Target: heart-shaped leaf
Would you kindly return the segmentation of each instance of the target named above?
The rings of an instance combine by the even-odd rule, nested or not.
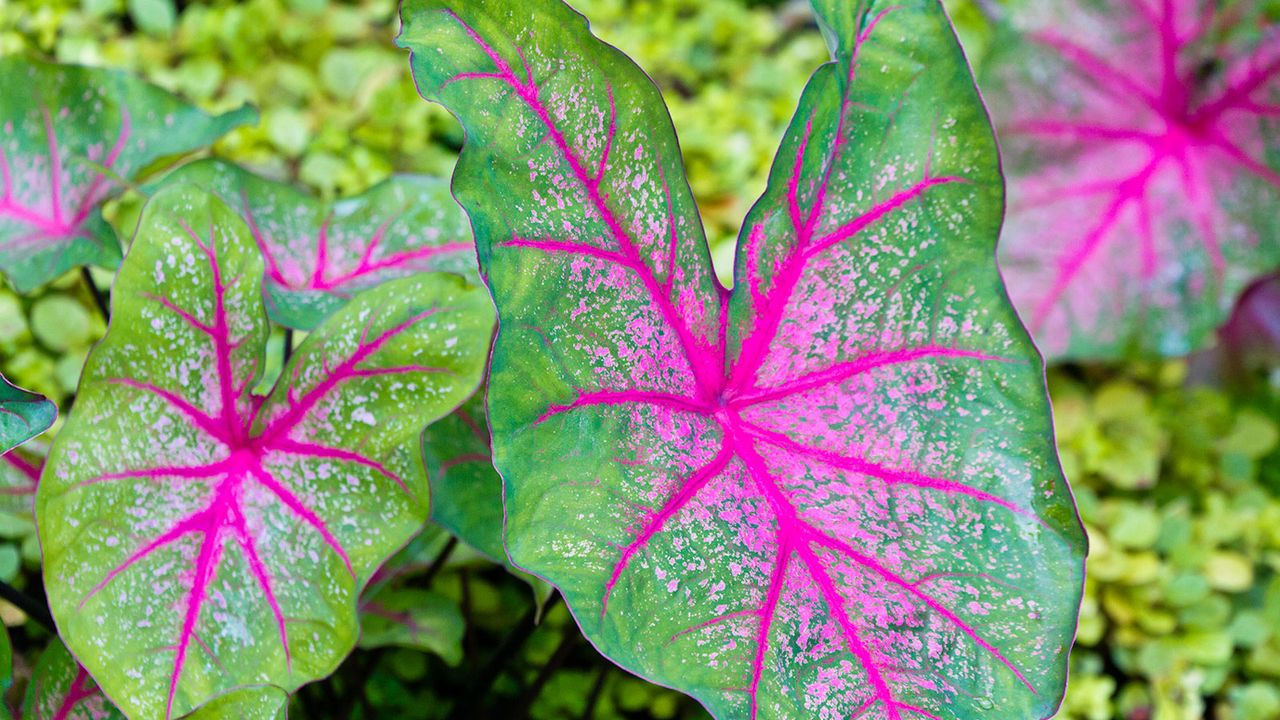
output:
[[[55,405],[44,397],[21,389],[12,384],[0,374],[0,455],[5,455],[13,448],[27,441],[43,432],[51,426],[56,417],[57,409]]]
[[[963,57],[938,0],[821,1],[816,4],[837,59],[814,75],[781,148],[767,192],[748,218],[739,243],[734,293],[718,287],[669,119],[655,86],[622,54],[592,38],[582,17],[555,0],[419,0],[403,4],[404,35],[420,90],[460,117],[468,140],[455,174],[454,191],[473,219],[482,269],[499,308],[500,330],[492,356],[489,401],[495,464],[506,481],[506,545],[513,561],[559,586],[587,636],[618,664],[660,683],[685,690],[721,718],[1046,717],[1059,703],[1082,584],[1083,533],[1056,460],[1041,363],[1006,298],[993,259],[1003,200],[994,140]]]
[[[376,567],[420,528],[427,515],[427,487],[418,440],[423,426],[458,406],[479,385],[492,326],[492,308],[484,292],[449,274],[424,274],[387,283],[361,295],[306,338],[268,397],[250,395],[261,367],[268,329],[262,297],[263,264],[247,224],[219,199],[190,185],[160,192],[148,205],[114,288],[112,325],[88,359],[75,408],[53,446],[37,495],[37,516],[45,558],[45,582],[63,639],[130,717],[175,717],[236,686],[266,682],[289,690],[330,672],[356,642],[355,598]]]
[[[1011,294],[1042,350],[1051,357],[1112,358],[1133,355],[1183,355],[1205,344],[1248,282],[1280,264],[1280,114],[1280,25],[1261,16],[1262,5],[1218,0],[1073,1],[1025,3],[985,64],[984,87],[1001,130],[1010,177],[1010,211],[1000,252]]]
[[[2,58],[0,66],[0,162],[0,270],[20,292],[27,292],[77,265],[94,264],[114,269],[120,258],[119,242],[98,211],[101,203],[156,160],[206,146],[231,130],[254,121],[257,113],[247,107],[219,116],[207,115],[165,91],[122,72],[74,66],[59,66],[16,58]]]
[[[267,265],[268,316],[274,321],[295,329],[310,330],[347,302],[354,293],[393,278],[425,271],[447,271],[475,278],[474,247],[467,218],[451,196],[447,182],[423,176],[396,176],[373,187],[364,194],[332,203],[324,203],[287,184],[269,181],[231,164],[209,158],[178,169],[166,182],[191,182],[213,190],[247,219]]]

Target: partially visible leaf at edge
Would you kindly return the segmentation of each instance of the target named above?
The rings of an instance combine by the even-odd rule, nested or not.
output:
[[[1012,296],[1041,349],[1053,359],[1102,359],[1184,355],[1212,341],[1214,330],[1227,318],[1238,295],[1252,280],[1280,266],[1280,51],[1280,23],[1256,16],[1256,3],[1215,0],[1066,0],[1021,3],[984,64],[983,88],[1002,136],[1010,188],[1009,213],[999,255]]]
[[[479,384],[494,319],[486,293],[449,274],[423,274],[387,283],[363,294],[309,335],[295,352],[272,393],[266,398],[249,394],[262,367],[267,324],[261,291],[263,266],[247,224],[218,198],[188,185],[154,195],[114,286],[112,325],[87,362],[74,410],[54,443],[37,494],[37,516],[45,558],[45,583],[61,636],[120,708],[136,717],[176,717],[237,686],[267,682],[289,690],[331,672],[356,642],[356,596],[380,563],[420,528],[427,515],[428,492],[418,444],[422,427],[459,405]]]
[[[54,638],[40,656],[27,687],[21,713],[24,720],[124,720],[124,715],[103,695],[91,676],[72,656],[60,640]]]
[[[419,89],[460,117],[468,139],[455,173],[455,193],[472,218],[482,270],[501,313],[488,399],[496,465],[505,480],[506,542],[512,561],[555,582],[592,643],[625,668],[690,693],[721,718],[1048,717],[1059,704],[1082,584],[1083,534],[1055,456],[1042,364],[1006,298],[992,258],[1003,204],[995,143],[963,57],[937,0],[816,2],[837,58],[812,79],[773,168],[769,189],[743,226],[733,294],[717,287],[670,123],[655,87],[623,55],[591,38],[583,18],[553,0],[421,0],[403,4],[404,34]]]
[[[27,441],[48,429],[54,422],[57,412],[56,405],[42,396],[21,389],[12,384],[0,374],[0,455],[6,454],[13,448]]]
[[[207,115],[169,93],[121,71],[51,64],[14,57],[0,59],[0,168],[0,270],[19,292],[28,292],[77,265],[94,264],[113,269],[120,261],[119,242],[99,213],[101,202],[122,188],[121,180],[132,180],[154,160],[208,146],[231,129],[253,122],[257,114],[248,107],[218,116]]]
[[[7,627],[0,626],[0,718],[8,719],[12,717],[8,704],[4,699],[13,684],[13,653]]]

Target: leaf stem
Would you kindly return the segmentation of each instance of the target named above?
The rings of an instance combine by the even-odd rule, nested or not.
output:
[[[601,663],[595,680],[587,697],[583,713],[580,720],[593,720],[596,708],[603,691],[610,667],[606,661]]]
[[[533,683],[520,698],[513,709],[512,717],[522,720],[527,720],[532,706],[552,676],[560,669],[581,640],[582,636],[574,622],[569,621],[564,629],[561,640],[552,655],[539,671]]]
[[[22,610],[28,617],[49,631],[56,634],[57,629],[46,603],[31,596],[1,580],[0,582],[0,597]]]
[[[91,272],[88,266],[81,266],[80,271],[82,279],[89,293],[92,297],[96,306],[105,322],[109,323],[110,319],[110,310],[108,301],[98,289],[92,277]]]
[[[456,537],[451,536],[448,541],[437,554],[425,571],[418,584],[423,588],[429,588],[435,578],[443,568],[449,558],[458,546],[459,542]]]

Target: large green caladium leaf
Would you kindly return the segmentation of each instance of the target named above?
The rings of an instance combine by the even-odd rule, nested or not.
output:
[[[384,281],[426,271],[447,271],[475,278],[474,246],[466,216],[451,197],[447,182],[423,176],[394,176],[358,196],[331,203],[322,202],[287,184],[267,180],[229,163],[210,159],[183,166],[164,182],[190,182],[213,190],[245,218],[266,261],[269,318],[288,327],[310,331],[357,293]]]
[[[240,685],[268,683],[289,690],[330,672],[356,642],[356,597],[378,565],[419,530],[428,513],[428,492],[418,440],[423,426],[450,411],[472,393],[480,381],[494,318],[487,294],[453,275],[425,274],[393,281],[361,295],[306,337],[268,397],[250,395],[261,369],[268,328],[262,296],[263,263],[249,227],[234,210],[203,190],[183,185],[159,193],[149,203],[114,288],[112,325],[87,362],[74,411],[52,447],[37,495],[37,517],[45,559],[45,583],[61,636],[112,698],[130,717],[174,717]]]
[[[783,142],[769,185],[741,232],[733,293],[717,285],[669,119],[655,86],[619,52],[593,39],[583,18],[556,0],[416,0],[403,5],[403,36],[420,90],[460,117],[468,139],[455,174],[454,192],[472,217],[481,265],[501,317],[487,397],[496,465],[505,480],[506,544],[511,560],[558,586],[588,638],[622,667],[693,695],[720,718],[1043,718],[1052,714],[1062,694],[1083,577],[1084,537],[1056,458],[1041,361],[1005,296],[993,259],[1003,190],[992,132],[957,42],[937,0],[823,0],[815,4],[837,59],[815,73]]]
[[[1280,61],[1280,22],[1266,17],[1261,3],[1232,0],[1066,0],[1017,4],[985,64],[983,85],[1002,135],[1010,178],[1010,210],[1000,254],[1011,294],[1042,350],[1051,357],[1098,359],[1186,354],[1210,342],[1243,289],[1280,263]]]
[[[255,121],[256,113],[248,107],[219,116],[209,116],[167,92],[122,72],[74,66],[60,66],[17,58],[0,58],[0,161],[0,270],[20,292],[27,292],[77,265],[94,264],[114,269],[120,258],[119,242],[99,213],[100,204],[155,160],[207,146],[232,129]]]
[[[12,384],[0,374],[0,455],[5,455],[13,448],[27,441],[43,432],[51,426],[56,417],[57,409],[55,405],[44,397],[21,389]]]

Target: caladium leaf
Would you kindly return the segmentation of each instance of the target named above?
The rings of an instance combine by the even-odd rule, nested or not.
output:
[[[266,260],[269,318],[288,327],[309,331],[345,304],[354,293],[390,279],[425,271],[445,271],[476,277],[474,247],[467,218],[452,198],[446,181],[420,176],[395,176],[354,197],[327,204],[287,184],[267,180],[229,163],[210,159],[183,166],[164,182],[191,182],[213,190],[245,217]]]
[[[55,638],[40,656],[28,685],[23,706],[23,717],[27,720],[124,720],[124,715],[104,696],[91,676],[71,655],[61,641]]]
[[[117,704],[131,717],[174,717],[234,687],[265,682],[288,689],[329,673],[356,642],[356,597],[376,567],[418,530],[427,516],[428,493],[418,440],[423,426],[456,407],[478,386],[492,329],[492,308],[484,292],[449,274],[424,274],[387,283],[363,294],[324,323],[298,347],[269,397],[252,396],[268,332],[262,296],[263,264],[247,224],[219,199],[190,185],[162,191],[150,201],[114,288],[112,321],[105,337],[89,356],[74,411],[52,447],[37,495],[37,516],[45,558],[45,582],[62,637]]]
[[[234,128],[255,121],[256,113],[248,107],[218,116],[207,115],[165,91],[122,72],[74,66],[53,65],[17,58],[4,58],[0,60],[0,87],[6,88],[0,100],[0,270],[20,292],[27,292],[77,265],[94,264],[114,269],[120,258],[119,242],[98,211],[101,203],[156,160],[206,146]]]
[[[1004,294],[993,260],[1003,196],[993,136],[960,50],[937,0],[820,1],[816,5],[838,61],[817,72],[785,137],[767,191],[742,230],[732,294],[717,285],[668,116],[653,84],[621,54],[591,37],[583,18],[556,0],[419,0],[404,4],[401,44],[410,48],[418,87],[460,117],[468,139],[455,173],[454,192],[472,217],[482,269],[500,312],[488,400],[495,464],[505,481],[506,543],[512,561],[557,585],[589,639],[622,667],[690,693],[721,718],[1046,717],[1060,701],[1082,583],[1083,533],[1056,460],[1041,363]]]
[[[1273,208],[1280,199],[1280,24],[1259,18],[1259,4],[1217,0],[1076,0],[1052,3],[1025,3],[985,64],[984,87],[1003,137],[1010,180],[1010,209],[1000,253],[1011,295],[1044,353],[1057,358],[1113,358],[1134,355],[1183,355],[1205,344],[1229,313],[1235,298],[1251,280],[1280,265],[1280,222]]]
[[[0,374],[0,455],[6,454],[13,448],[27,441],[48,429],[56,418],[57,406],[42,396],[22,390],[12,384]]]
[[[502,479],[493,468],[484,400],[485,392],[483,388],[453,413],[428,427],[423,434],[424,461],[429,474],[432,497],[432,520],[445,529],[496,562],[506,562],[506,555],[502,542]]]

